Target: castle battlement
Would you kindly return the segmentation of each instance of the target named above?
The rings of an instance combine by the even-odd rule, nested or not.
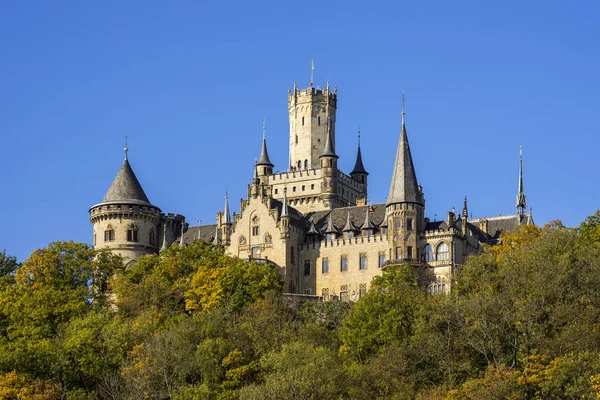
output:
[[[300,244],[300,250],[309,250],[320,249],[321,247],[325,248],[350,246],[361,247],[367,247],[374,243],[387,243],[388,238],[386,234],[374,234],[368,237],[357,236],[350,238],[339,237],[333,240],[324,240]]]
[[[298,89],[296,86],[293,91],[288,91],[288,104],[291,105],[297,103],[319,102],[322,101],[326,102],[327,101],[331,102],[335,104],[337,100],[337,88],[333,92],[328,88],[309,87],[305,89]]]

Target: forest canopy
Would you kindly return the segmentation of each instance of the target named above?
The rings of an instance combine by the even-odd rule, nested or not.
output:
[[[157,255],[145,256],[125,269],[122,258],[82,243],[57,242],[36,251],[21,264],[5,252],[0,253],[0,399],[12,399],[290,399],[563,399],[600,398],[600,210],[573,229],[554,221],[543,227],[527,226],[502,235],[500,244],[489,248],[457,268],[449,295],[427,295],[422,285],[424,270],[405,265],[387,268],[372,283],[366,295],[355,303],[290,300],[284,295],[279,274],[269,265],[251,263],[226,255],[223,248],[197,241],[186,247],[175,245]]]

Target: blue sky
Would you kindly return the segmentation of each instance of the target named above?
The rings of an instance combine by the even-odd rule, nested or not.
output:
[[[35,249],[56,240],[92,241],[88,207],[100,202],[122,163],[124,135],[129,137],[130,161],[150,200],[164,211],[181,213],[191,222],[214,223],[216,211],[222,209],[225,186],[229,187],[232,209],[236,212],[252,175],[253,160],[259,154],[263,120],[266,116],[269,151],[276,170],[285,170],[288,157],[287,89],[296,81],[304,88],[310,80],[310,59],[315,58],[315,83],[324,87],[328,78],[338,88],[337,149],[341,169],[351,171],[355,158],[357,127],[361,126],[363,159],[370,176],[369,200],[374,203],[386,201],[400,126],[401,91],[405,90],[407,127],[418,179],[426,193],[426,215],[442,217],[453,206],[460,210],[465,194],[474,217],[513,213],[517,186],[519,144],[524,148],[525,190],[538,225],[557,218],[572,227],[600,208],[596,152],[598,145],[600,3],[592,1],[419,2],[311,1],[192,1],[168,2],[150,1],[56,2],[0,2],[0,180],[2,184],[0,248],[23,260]]]

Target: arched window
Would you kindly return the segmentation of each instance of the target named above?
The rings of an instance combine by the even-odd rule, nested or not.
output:
[[[437,261],[448,260],[449,258],[449,254],[448,247],[446,243],[442,242],[437,246],[436,253],[436,259]]]
[[[295,144],[298,144],[298,135],[295,135]]]
[[[112,226],[109,224],[104,232],[104,241],[106,242],[115,240],[115,232]]]
[[[309,160],[305,159],[304,164],[304,169],[307,170],[308,168],[308,161]]]
[[[304,117],[302,117],[302,126],[304,126]]]
[[[427,262],[434,261],[434,257],[433,248],[430,244],[427,244],[424,249],[424,253],[425,261]]]
[[[302,168],[302,163],[299,159],[298,164],[298,170],[301,170]]]
[[[131,224],[132,225],[129,225],[127,232],[127,241],[132,242],[138,242],[138,229],[135,225]]]
[[[155,236],[154,229],[150,229],[152,230],[149,233],[149,242],[151,245],[155,245]]]

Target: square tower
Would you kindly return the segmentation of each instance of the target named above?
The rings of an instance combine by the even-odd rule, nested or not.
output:
[[[294,91],[288,91],[288,105],[290,128],[290,137],[289,166],[290,170],[297,170],[320,169],[319,156],[324,152],[328,126],[328,120],[331,125],[333,145],[335,149],[335,129],[337,98],[337,90],[331,91],[329,85],[324,89],[315,88],[311,84],[307,89],[299,90],[294,84]]]

